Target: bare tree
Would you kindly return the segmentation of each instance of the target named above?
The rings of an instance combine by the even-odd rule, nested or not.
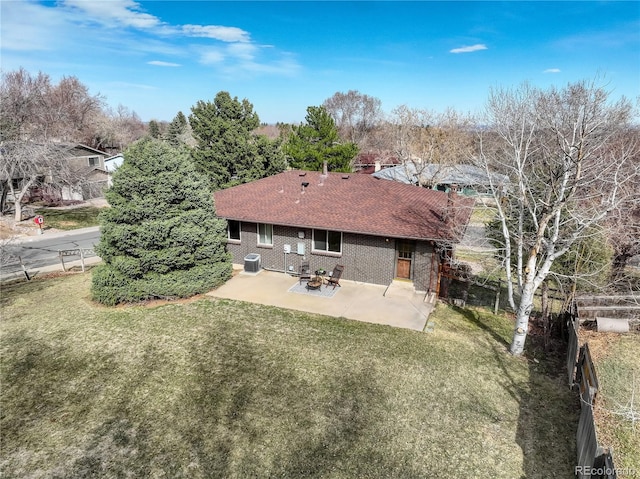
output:
[[[103,105],[103,98],[99,95],[90,95],[87,88],[75,77],[63,77],[58,84],[52,84],[49,76],[41,72],[33,76],[23,69],[3,74],[0,91],[2,101],[1,110],[2,140],[45,141],[76,141],[91,124],[100,112]]]
[[[381,101],[377,98],[361,93],[356,90],[349,90],[346,94],[341,92],[337,92],[331,97],[324,101],[323,106],[332,117],[335,122],[342,140],[356,144],[362,149],[364,148],[368,137],[371,133],[379,124],[382,118]]]
[[[22,221],[22,205],[32,187],[37,185],[61,163],[62,157],[61,149],[51,143],[40,143],[20,141],[5,141],[0,148],[0,181],[7,194],[13,199],[15,210],[15,222]]]
[[[488,173],[506,173],[512,181],[509,190],[492,187],[503,238],[502,257],[507,277],[508,299],[516,314],[514,334],[510,349],[513,355],[522,355],[534,301],[534,294],[549,275],[554,261],[566,254],[572,246],[602,224],[609,213],[619,206],[631,191],[626,186],[635,181],[640,173],[633,161],[637,154],[637,144],[626,143],[626,135],[633,117],[630,103],[624,98],[611,103],[609,92],[594,81],[570,84],[562,89],[539,90],[525,84],[514,90],[495,89],[490,93],[480,138],[479,160]]]
[[[41,115],[43,96],[51,88],[49,76],[42,73],[32,77],[24,68],[13,72],[3,73],[0,85],[0,141],[28,140],[35,135],[41,135],[40,125],[37,119]]]
[[[416,109],[403,105],[394,109],[388,117],[381,135],[386,145],[385,149],[401,161],[405,165],[407,177],[415,177],[415,182],[421,186],[430,187],[438,183],[439,175],[446,171],[448,166],[455,165],[466,161],[472,156],[473,142],[473,137],[470,133],[470,120],[451,109],[441,113],[437,113],[422,109]]]
[[[95,148],[110,152],[117,151],[123,151],[128,146],[146,134],[146,129],[144,124],[135,112],[131,111],[123,105],[119,105],[115,111],[109,109],[103,110],[103,112],[96,121],[95,129],[87,140],[87,144]]]
[[[46,177],[51,184],[57,181],[64,170],[61,166],[61,156],[64,149],[60,146],[61,142],[77,141],[100,113],[102,105],[102,97],[89,95],[87,88],[74,77],[65,77],[57,84],[52,84],[48,75],[40,73],[34,77],[22,68],[13,72],[3,73],[0,88],[0,153],[2,161],[0,165],[0,210],[3,214],[6,209],[6,199],[10,195],[14,201],[16,221],[20,221],[22,214],[22,203],[28,196],[30,188]]]
[[[640,254],[640,193],[640,177],[633,175],[633,169],[638,167],[640,163],[640,149],[637,145],[640,141],[640,132],[637,126],[627,132],[615,148],[628,150],[635,153],[636,157],[627,166],[630,170],[632,180],[626,183],[622,201],[608,216],[606,226],[608,234],[609,242],[613,249],[613,257],[610,274],[610,280],[615,285],[622,286],[625,269],[630,259]]]
[[[76,142],[92,129],[103,107],[103,98],[99,95],[90,95],[87,87],[80,82],[76,77],[63,77],[57,85],[50,85],[43,94],[41,104],[39,105],[37,121],[41,128],[41,136],[46,139],[50,139],[60,142]]]

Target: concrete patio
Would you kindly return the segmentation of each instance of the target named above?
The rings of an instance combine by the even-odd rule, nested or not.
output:
[[[299,282],[296,277],[283,273],[262,270],[258,273],[248,273],[235,271],[233,277],[221,287],[206,294],[214,297],[245,301],[331,316],[415,330],[423,332],[433,305],[424,301],[424,294],[416,294],[411,283],[394,282],[390,287],[342,280],[333,297],[315,297],[311,294],[302,294],[288,291]]]

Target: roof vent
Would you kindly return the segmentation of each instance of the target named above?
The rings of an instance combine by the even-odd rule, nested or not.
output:
[[[300,171],[299,176],[302,177],[306,176],[307,173],[305,172],[301,172]]]
[[[350,175],[346,174],[344,176],[343,174],[341,178],[346,180],[347,179],[351,178],[350,177]]]
[[[302,182],[301,184],[303,185],[301,186],[305,188],[309,186],[309,182]]]

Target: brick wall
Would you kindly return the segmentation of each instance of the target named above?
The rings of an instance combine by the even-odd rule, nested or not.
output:
[[[416,291],[431,292],[435,291],[437,286],[437,280],[439,261],[439,255],[435,250],[432,242],[417,242],[414,258],[414,286]]]
[[[304,259],[309,260],[312,270],[323,268],[331,272],[337,263],[346,266],[343,275],[344,279],[375,284],[388,285],[394,279],[396,260],[396,240],[391,238],[344,233],[342,239],[342,255],[312,251],[312,229],[273,225],[273,247],[257,246],[257,224],[242,222],[241,227],[241,243],[229,242],[226,249],[232,254],[234,263],[243,265],[245,256],[252,253],[260,254],[262,267],[279,271],[297,272],[300,264]],[[433,248],[432,243],[419,241],[416,245],[413,269],[414,286],[417,291],[426,291],[429,283]],[[432,290],[437,283],[437,261],[433,260]],[[305,256],[297,254],[298,242],[304,245]],[[291,245],[291,254],[284,255],[284,244]],[[304,238],[299,238],[299,232],[303,232]]]

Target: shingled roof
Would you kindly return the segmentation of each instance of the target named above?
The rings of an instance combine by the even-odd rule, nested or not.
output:
[[[396,182],[381,180],[368,175],[333,173],[323,174],[319,172],[293,170],[216,192],[214,196],[217,215],[223,218],[247,222],[263,223],[304,228],[313,228],[388,237],[457,242],[463,233],[470,216],[473,201],[454,194],[450,196],[442,192]]]

